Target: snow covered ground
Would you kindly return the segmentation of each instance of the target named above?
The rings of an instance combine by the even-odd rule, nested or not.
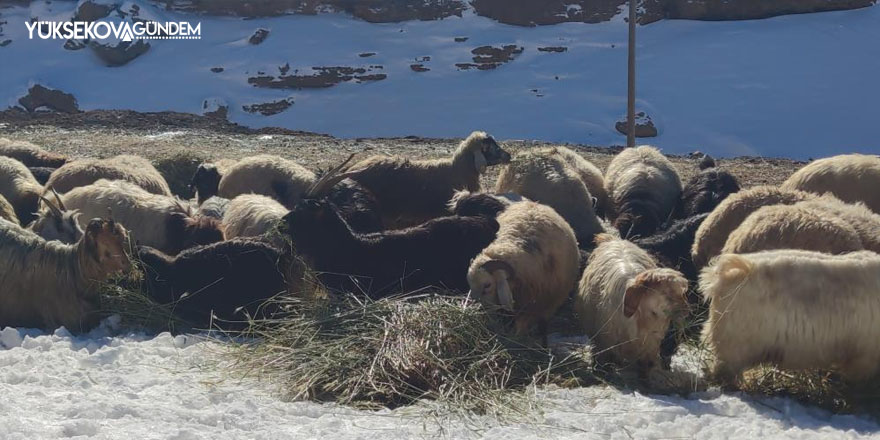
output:
[[[68,19],[76,2],[32,2],[30,6],[0,9],[9,45],[0,48],[0,106],[13,105],[36,82],[75,94],[82,109],[121,108],[148,111],[171,110],[200,113],[206,100],[228,104],[232,121],[252,126],[279,126],[351,137],[419,135],[439,137],[462,136],[479,127],[504,138],[523,138],[605,145],[622,144],[624,139],[613,127],[625,110],[626,26],[622,19],[600,24],[571,23],[531,28],[503,25],[467,11],[463,18],[393,24],[371,24],[342,15],[290,16],[247,20],[186,15],[165,11],[143,1],[124,1],[122,11],[138,5],[142,19],[201,21],[202,40],[153,41],[150,51],[123,67],[104,67],[90,50],[68,51],[59,40],[28,40],[25,20]],[[880,7],[736,22],[661,21],[638,29],[638,107],[648,112],[658,126],[660,136],[649,141],[674,154],[700,150],[723,156],[756,155],[803,158],[846,152],[877,152],[877,104],[880,94]],[[383,67],[369,72],[387,74],[387,79],[365,83],[347,82],[326,89],[268,89],[251,86],[246,80],[261,71],[274,77],[285,64],[302,74],[317,66]],[[493,71],[459,70],[454,64],[471,62],[471,50],[480,45],[522,45],[524,53]],[[293,106],[273,116],[245,113],[241,106],[293,98]],[[260,26],[272,31],[264,43],[254,46],[246,41]],[[425,55],[427,72],[414,72],[409,66]],[[545,46],[565,46],[563,53],[537,51]],[[224,67],[224,72],[212,73],[211,67]],[[458,36],[470,37],[466,42],[455,42]]]
[[[860,416],[833,415],[783,399],[762,399],[710,391],[684,397],[657,395],[652,396],[606,387],[540,391],[543,413],[527,423],[500,424],[487,419],[471,423],[438,421],[412,409],[373,412],[307,402],[283,402],[267,392],[264,386],[223,376],[222,371],[203,366],[219,352],[217,343],[191,336],[119,334],[111,317],[102,327],[85,336],[74,337],[62,328],[51,334],[8,328],[0,330],[0,440],[24,440],[61,438],[194,440],[219,438],[246,439],[332,438],[343,439],[452,437],[457,438],[680,438],[721,439],[789,438],[794,439],[879,437],[880,425]]]

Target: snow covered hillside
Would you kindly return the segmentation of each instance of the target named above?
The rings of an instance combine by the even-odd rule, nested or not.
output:
[[[74,337],[62,328],[52,334],[5,328],[0,333],[0,439],[21,440],[65,438],[194,440],[219,438],[246,439],[326,438],[345,439],[450,437],[455,438],[688,438],[711,439],[742,438],[860,438],[876,436],[880,428],[875,422],[856,416],[833,415],[781,399],[755,399],[748,396],[705,392],[687,396],[649,396],[607,387],[539,391],[544,413],[532,421],[504,425],[485,418],[470,424],[435,420],[413,409],[372,412],[306,402],[281,402],[259,385],[223,376],[221,371],[199,367],[218,353],[217,345],[192,336],[117,334],[112,317],[102,327],[85,336]]]
[[[107,67],[91,48],[65,49],[63,40],[29,40],[25,21],[70,19],[78,3],[54,1],[0,9],[2,28],[0,55],[0,107],[15,106],[34,83],[74,94],[81,109],[123,109],[201,113],[226,106],[229,119],[252,127],[277,126],[354,137],[419,135],[437,137],[463,136],[475,129],[486,129],[501,138],[521,138],[600,145],[621,145],[625,139],[613,127],[625,110],[626,26],[621,17],[601,24],[568,23],[530,28],[504,25],[465,10],[464,16],[435,21],[373,24],[339,14],[243,19],[191,15],[166,11],[144,1],[126,1],[104,21],[141,19],[201,22],[201,40],[151,40],[149,51],[120,67]],[[847,152],[877,152],[876,104],[880,98],[880,7],[732,22],[660,21],[638,29],[638,107],[649,114],[659,130],[659,137],[644,140],[674,154],[700,150],[722,156],[755,155],[803,158]],[[248,41],[259,27],[270,32],[261,44]]]

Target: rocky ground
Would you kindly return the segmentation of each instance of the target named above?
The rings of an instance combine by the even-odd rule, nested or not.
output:
[[[263,153],[275,154],[293,159],[309,168],[328,168],[344,159],[350,154],[398,154],[416,158],[430,158],[448,156],[455,148],[460,139],[440,139],[415,137],[342,139],[320,134],[273,128],[251,129],[220,119],[172,112],[142,113],[127,111],[93,111],[70,114],[49,113],[32,115],[17,111],[0,112],[0,136],[32,141],[51,150],[75,157],[105,157],[123,153],[141,155],[155,162],[167,160],[183,153],[202,159],[240,158]],[[717,159],[718,165],[734,173],[745,187],[763,184],[779,184],[804,163],[798,161],[752,157]],[[604,169],[621,147],[605,147],[567,144]],[[698,171],[697,160],[687,156],[670,156],[685,180]],[[553,145],[545,142],[530,140],[503,140],[503,146],[513,152],[524,149]],[[484,177],[484,187],[491,188],[499,170],[494,167]]]

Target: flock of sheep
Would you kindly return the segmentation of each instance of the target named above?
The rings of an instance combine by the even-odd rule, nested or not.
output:
[[[511,316],[517,333],[546,334],[546,324],[569,299],[599,358],[643,373],[666,366],[682,335],[672,331],[673,323],[685,317],[702,324],[702,337],[716,358],[709,374],[720,383],[735,384],[741,372],[764,362],[789,369],[834,369],[850,380],[862,380],[877,374],[880,361],[880,190],[880,156],[846,155],[814,161],[791,176],[782,186],[741,189],[736,178],[706,158],[701,172],[683,186],[675,166],[655,148],[646,146],[622,150],[604,172],[575,152],[563,147],[526,150],[512,157],[488,134],[474,131],[448,159],[427,160],[374,156],[317,174],[292,161],[268,155],[202,164],[192,178],[197,200],[175,198],[161,174],[146,159],[130,156],[70,161],[27,142],[0,139],[0,325],[88,330],[98,320],[99,287],[118,271],[142,270],[148,293],[157,303],[175,303],[175,313],[196,324],[240,322],[243,316],[269,316],[273,311],[266,300],[282,292],[301,294],[308,267],[330,292],[352,292],[376,299],[434,286],[465,294],[500,314]],[[481,192],[480,177],[491,166],[503,167],[493,192]]]

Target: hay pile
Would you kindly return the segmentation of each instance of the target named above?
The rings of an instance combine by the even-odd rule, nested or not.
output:
[[[478,305],[459,297],[426,294],[415,297],[399,297],[367,302],[353,295],[318,303],[294,298],[284,298],[284,314],[270,321],[254,322],[249,332],[252,342],[238,344],[233,350],[234,369],[248,376],[269,380],[280,385],[281,394],[290,399],[328,401],[359,407],[396,407],[427,399],[438,402],[451,409],[498,416],[512,412],[527,413],[531,402],[520,393],[510,392],[550,383],[583,385],[594,381],[585,359],[578,357],[559,358],[532,342],[512,338],[506,334],[508,326]]]

